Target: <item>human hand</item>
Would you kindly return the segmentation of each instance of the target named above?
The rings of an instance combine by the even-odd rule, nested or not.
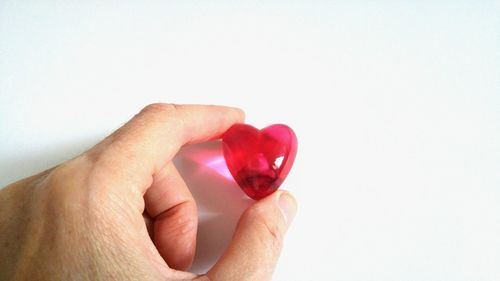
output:
[[[243,122],[244,114],[239,109],[217,106],[152,104],[148,106],[122,127],[85,153],[54,168],[12,184],[0,191],[0,280],[239,280],[270,280],[279,255],[284,235],[296,211],[296,202],[288,192],[279,191],[255,203],[247,209],[241,217],[231,243],[215,266],[202,276],[182,271],[189,267],[194,257],[197,227],[197,211],[195,202],[189,190],[171,161],[181,146],[217,138],[235,123]]]

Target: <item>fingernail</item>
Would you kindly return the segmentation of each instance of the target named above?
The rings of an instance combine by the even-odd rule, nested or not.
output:
[[[290,225],[294,218],[297,210],[297,205],[296,201],[292,195],[290,193],[286,192],[282,192],[280,195],[278,202],[278,205],[281,211],[285,218],[287,225]]]

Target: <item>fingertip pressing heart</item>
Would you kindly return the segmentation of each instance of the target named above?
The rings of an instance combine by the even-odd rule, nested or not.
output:
[[[291,128],[282,124],[275,124],[259,130],[252,126],[245,124],[235,124],[222,136],[223,146],[223,153],[229,170],[235,180],[245,193],[253,199],[258,200],[276,191],[283,182],[289,173],[294,162],[297,150],[297,139],[295,134]]]

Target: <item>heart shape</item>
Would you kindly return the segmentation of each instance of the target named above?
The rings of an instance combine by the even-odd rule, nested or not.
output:
[[[292,129],[285,125],[281,124],[272,125],[260,130],[252,126],[245,124],[235,124],[222,136],[223,150],[223,154],[229,170],[235,180],[246,194],[253,199],[258,200],[276,191],[283,182],[289,173],[295,159],[297,148],[297,139],[295,134]]]

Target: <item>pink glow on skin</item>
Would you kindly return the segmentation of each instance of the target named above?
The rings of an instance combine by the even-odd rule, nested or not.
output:
[[[205,164],[207,167],[213,170],[218,173],[218,174],[231,181],[235,181],[234,180],[227,166],[224,158],[222,155],[218,155],[211,159],[206,159]]]
[[[222,148],[220,142],[212,142],[207,144],[205,148],[200,148],[200,145],[196,146],[188,146],[183,148],[182,151],[183,156],[196,163],[203,167],[207,168],[215,172],[222,177],[227,180],[234,182],[234,179],[231,174],[227,166],[226,162],[222,153]]]

